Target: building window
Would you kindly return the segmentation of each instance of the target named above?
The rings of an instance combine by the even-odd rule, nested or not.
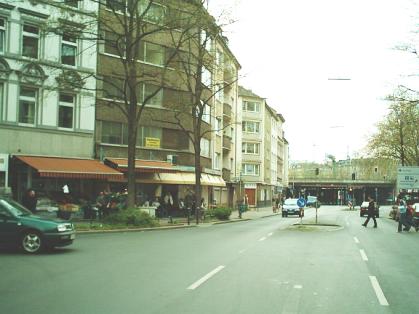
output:
[[[111,10],[117,12],[124,12],[125,10],[126,5],[126,1],[124,0],[106,0],[106,7]]]
[[[152,64],[157,65],[163,66],[165,61],[165,47],[163,46],[147,42],[141,42],[138,57],[139,60]]]
[[[151,84],[147,84],[141,83],[140,86],[139,100],[143,105],[145,101],[147,105],[161,107],[163,106],[163,88]]]
[[[6,24],[5,20],[0,18],[0,53],[4,53],[5,51],[5,42],[6,44],[5,37],[6,32],[5,25]]]
[[[209,105],[207,104],[203,104],[202,100],[201,103],[203,105],[203,109],[204,111],[202,117],[202,121],[206,122],[206,123],[210,124],[211,118],[211,109]]]
[[[243,121],[242,124],[242,130],[243,132],[252,133],[259,133],[260,129],[260,122],[250,121]]]
[[[22,87],[20,91],[19,104],[19,123],[30,124],[34,125],[35,123],[36,109],[37,91],[34,89],[26,88]]]
[[[113,99],[117,99],[119,100],[124,99],[124,80],[119,78],[113,77],[107,77],[109,76],[103,78],[103,96],[104,98]]]
[[[223,54],[221,50],[217,49],[216,52],[216,64],[221,67],[223,65],[224,59]]]
[[[102,121],[102,134],[101,139],[102,143],[114,144],[121,145],[127,145],[128,143],[128,134],[127,125],[122,123],[105,121]]]
[[[249,154],[259,155],[260,144],[259,143],[255,143],[243,142],[242,145],[242,153]]]
[[[150,1],[146,0],[139,0],[139,10],[138,14],[144,14],[143,17],[144,20],[153,23],[158,24],[162,24],[160,23],[164,22],[166,9],[163,5],[156,3],[150,3]]]
[[[260,103],[256,102],[252,102],[244,101],[242,107],[243,111],[250,112],[260,112]]]
[[[74,105],[75,101],[75,97],[72,95],[64,94],[60,94],[59,97],[58,123],[58,127],[63,128],[69,128],[69,129],[73,128]]]
[[[242,167],[242,173],[245,175],[259,175],[260,171],[260,165],[258,164],[243,164]]]
[[[204,157],[209,157],[210,155],[210,140],[203,138],[201,138],[200,145],[201,150],[200,155]]]
[[[163,135],[163,131],[162,128],[152,127],[146,126],[148,127],[139,127],[137,131],[137,146],[139,146],[151,148],[161,148],[161,144]]]
[[[22,48],[22,56],[28,57],[32,58],[37,59],[39,55],[39,43],[40,33],[39,28],[31,25],[26,24],[25,23],[23,27]]]
[[[64,0],[64,3],[65,5],[77,8],[78,6],[78,4],[79,0]]]
[[[210,87],[212,83],[212,77],[211,73],[206,67],[202,67],[202,74],[201,81],[205,86]]]
[[[224,88],[223,84],[217,84],[216,91],[216,98],[219,102],[223,103],[224,101]]]
[[[124,36],[114,32],[108,31],[104,31],[104,52],[108,54],[114,55],[120,57],[124,57],[125,55],[125,40]]]
[[[214,160],[214,169],[218,169],[216,170],[220,169],[220,157],[221,159],[220,153],[215,153]]]
[[[215,121],[215,130],[217,135],[221,135],[222,133],[221,119],[220,118],[216,118]]]
[[[61,53],[61,63],[64,64],[74,66],[76,65],[77,45],[77,39],[67,34],[63,34],[62,38]]]
[[[211,52],[212,40],[209,33],[204,30],[201,31],[201,32],[201,36],[200,43],[201,41],[201,46],[204,45],[206,50]]]

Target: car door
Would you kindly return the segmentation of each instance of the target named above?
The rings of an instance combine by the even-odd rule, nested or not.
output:
[[[4,207],[0,199],[0,243],[3,244],[10,244],[14,243],[17,239],[19,230],[18,231],[19,226],[19,222],[17,218],[11,214],[7,208]]]

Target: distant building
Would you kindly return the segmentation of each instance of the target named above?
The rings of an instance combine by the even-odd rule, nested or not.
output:
[[[286,181],[287,156],[288,152],[287,143],[284,137],[283,126],[285,119],[272,108],[267,103],[265,99],[242,87],[239,87],[239,101],[241,105],[241,116],[242,126],[241,145],[242,149],[241,162],[241,180],[243,183],[243,194],[247,195],[248,201],[250,206],[270,206],[273,198],[278,197],[282,194]]]
[[[396,183],[397,165],[396,161],[384,159],[374,159],[366,158],[364,159],[352,159],[337,161],[331,161],[325,164],[311,163],[304,162],[291,164],[289,172],[289,185],[291,194],[296,197],[301,195],[306,196],[311,195],[318,196],[321,202],[325,204],[346,204],[350,200],[358,205],[370,195],[374,198],[381,204],[385,204],[392,203],[396,195],[395,187]]]

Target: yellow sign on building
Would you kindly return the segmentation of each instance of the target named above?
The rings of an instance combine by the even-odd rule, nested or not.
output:
[[[145,147],[152,148],[160,148],[160,139],[158,138],[145,137]]]

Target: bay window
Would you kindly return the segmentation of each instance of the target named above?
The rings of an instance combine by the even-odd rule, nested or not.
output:
[[[249,154],[259,155],[260,144],[259,143],[255,143],[243,142],[242,145],[242,153]]]
[[[242,124],[242,131],[248,133],[259,133],[260,127],[260,122],[250,121],[243,121]]]
[[[245,175],[259,175],[260,171],[260,165],[258,164],[242,164],[242,173]]]
[[[256,102],[254,102],[244,101],[242,107],[243,111],[250,112],[260,112],[260,103]]]

